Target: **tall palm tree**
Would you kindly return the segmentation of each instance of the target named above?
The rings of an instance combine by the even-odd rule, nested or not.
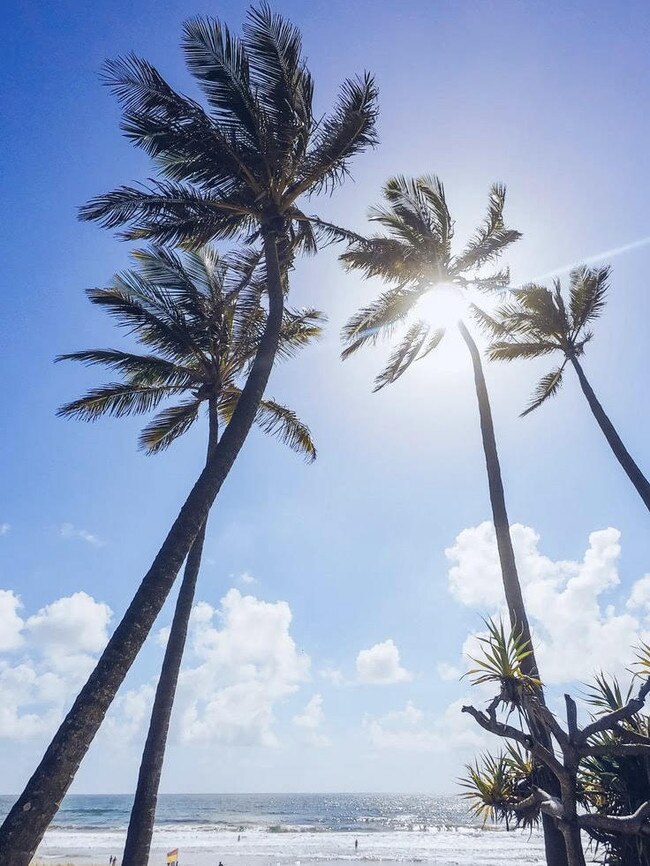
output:
[[[491,359],[509,361],[522,358],[536,358],[560,353],[562,362],[541,379],[528,406],[522,414],[530,413],[560,390],[567,363],[573,367],[590,408],[611,449],[646,506],[650,511],[650,483],[629,453],[594,392],[579,361],[593,335],[590,327],[603,311],[609,286],[610,268],[606,266],[595,268],[580,267],[571,271],[569,278],[569,299],[565,301],[560,280],[555,279],[552,291],[538,284],[528,284],[512,292],[512,300],[502,305],[493,317],[479,311],[478,318],[495,339],[489,349]]]
[[[145,186],[125,186],[93,200],[82,209],[81,217],[111,227],[128,226],[122,236],[197,247],[215,238],[261,238],[265,266],[268,309],[264,331],[231,420],[186,501],[101,658],[0,829],[0,853],[3,866],[27,866],[69,786],[118,689],[142,645],[256,417],[274,361],[282,324],[287,272],[295,251],[314,251],[319,233],[299,205],[302,199],[321,190],[331,190],[346,178],[351,158],[376,143],[377,90],[370,74],[344,83],[332,114],[316,119],[312,109],[313,82],[302,55],[300,32],[263,4],[248,13],[242,38],[235,37],[220,21],[200,17],[185,24],[183,45],[189,70],[199,84],[208,107],[176,92],[150,63],[132,55],[106,64],[106,80],[123,105],[123,128],[127,137],[153,157],[160,176]]]
[[[185,433],[196,422],[202,404],[206,404],[209,422],[208,455],[217,447],[220,425],[229,423],[242,390],[238,386],[253,358],[263,330],[264,312],[260,305],[262,281],[248,279],[248,259],[244,259],[244,274],[237,257],[231,267],[209,247],[185,255],[184,259],[159,247],[134,253],[138,268],[117,277],[111,287],[89,292],[90,300],[110,313],[150,351],[146,355],[114,350],[92,350],[63,355],[59,358],[104,366],[121,373],[122,381],[97,388],[58,410],[60,415],[93,421],[109,413],[118,416],[147,413],[170,399],[175,402],[158,413],[142,432],[139,445],[149,454],[160,452]],[[202,555],[207,521],[197,536],[188,555],[153,706],[127,837],[122,866],[136,866],[148,862],[158,791],[172,709]],[[312,461],[317,455],[309,432],[292,411],[272,400],[263,399],[255,421],[266,432],[274,434]],[[310,309],[297,312],[286,310],[277,355],[287,357],[320,333],[321,314]]]
[[[397,327],[411,319],[404,336],[375,382],[376,391],[400,378],[415,361],[427,357],[442,341],[446,329],[418,316],[418,305],[424,297],[441,289],[462,293],[472,286],[485,291],[501,289],[509,283],[509,271],[504,269],[482,276],[482,267],[494,262],[506,248],[520,238],[521,234],[504,224],[505,187],[497,184],[491,187],[486,218],[464,249],[456,253],[452,252],[454,225],[447,204],[443,184],[436,176],[424,176],[413,179],[396,177],[389,180],[383,189],[385,203],[370,210],[369,218],[384,230],[369,237],[331,230],[333,234],[347,239],[349,247],[340,257],[347,270],[359,270],[365,277],[378,277],[389,285],[377,300],[354,315],[343,328],[344,359],[368,344],[374,344],[382,337],[391,337]],[[513,550],[490,404],[479,350],[465,323],[459,318],[457,326],[468,350],[472,364],[493,519],[506,601],[513,629],[532,647],[531,637]],[[562,838],[557,829],[549,824],[545,831],[548,863],[556,866],[567,862]],[[539,677],[535,657],[533,653],[525,660],[527,675]]]

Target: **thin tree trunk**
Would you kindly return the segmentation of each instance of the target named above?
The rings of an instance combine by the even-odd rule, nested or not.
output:
[[[43,836],[71,783],[119,688],[145,640],[201,527],[251,428],[272,369],[278,344],[283,314],[283,289],[279,263],[276,231],[266,228],[263,233],[269,303],[269,311],[263,336],[256,357],[232,418],[223,435],[214,456],[210,459],[191,491],[157,555],[97,664],[50,744],[37,768],[0,828],[0,865],[5,866],[28,866]]]
[[[577,825],[564,825],[563,835],[567,852],[568,861],[568,866],[586,866],[580,830]]]
[[[532,650],[531,634],[516,565],[509,524],[489,398],[479,351],[471,335],[463,322],[459,322],[459,329],[469,351],[472,361],[476,393],[478,402],[482,440],[488,478],[490,500],[504,587],[504,591],[512,630],[521,634],[522,638],[529,643]],[[534,652],[525,660],[526,668],[525,673],[538,678],[539,674],[534,654]]]
[[[143,752],[135,795],[130,818],[121,866],[141,866],[148,863],[153,832],[160,780],[163,766],[170,722],[185,645],[202,555],[207,524],[207,520],[199,532],[188,555],[157,687],[147,736]],[[218,419],[216,403],[210,402],[209,439],[207,460],[215,452],[218,440]]]
[[[523,639],[528,642],[531,652],[522,665],[526,674],[539,678],[539,673],[533,647],[529,624],[522,594],[511,537],[499,460],[488,392],[483,371],[480,353],[471,335],[463,322],[459,320],[458,327],[471,356],[479,412],[482,440],[487,472],[491,507],[506,601],[512,630],[520,633]],[[567,855],[564,837],[550,816],[542,815],[546,857],[548,866],[568,866]],[[552,793],[559,793],[557,779],[540,767],[541,779]],[[536,734],[548,748],[551,744],[549,736],[542,729]],[[544,702],[543,692],[540,688],[539,699]]]
[[[613,425],[609,419],[588,381],[580,364],[575,356],[570,356],[570,360],[577,374],[583,392],[594,416],[609,444],[612,451],[642,499],[646,507],[650,511],[650,483],[627,450]]]

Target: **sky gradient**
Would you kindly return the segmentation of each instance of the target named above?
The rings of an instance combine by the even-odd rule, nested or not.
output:
[[[268,437],[252,433],[211,514],[191,647],[162,788],[168,791],[454,790],[454,778],[481,741],[457,713],[468,686],[457,679],[462,644],[500,600],[484,587],[494,566],[488,526],[489,506],[469,360],[449,342],[394,386],[373,396],[370,384],[389,348],[370,349],[341,364],[338,332],[348,316],[380,291],[380,284],[344,274],[332,248],[298,265],[292,277],[292,303],[321,307],[330,319],[324,339],[274,372],[268,393],[296,409],[312,430],[320,455],[312,467]],[[196,97],[179,49],[181,23],[193,14],[216,14],[238,31],[247,3],[92,3],[21,3],[6,15],[2,140],[4,273],[0,528],[0,670],[8,700],[0,717],[1,793],[21,789],[72,696],[133,594],[203,463],[205,428],[199,427],[161,456],[147,458],[136,450],[137,420],[109,420],[93,425],[55,419],[56,407],[101,380],[101,371],[52,364],[57,353],[119,344],[120,336],[82,294],[128,264],[129,247],[95,225],[77,223],[76,208],[94,195],[153,174],[147,158],[120,136],[118,106],[97,79],[103,60],[132,50],[153,62],[172,85]],[[315,81],[317,111],[329,108],[344,77],[368,69],[375,73],[381,94],[380,147],[354,162],[352,180],[331,197],[311,201],[310,210],[361,231],[386,179],[393,174],[437,173],[445,183],[459,246],[482,217],[491,182],[508,184],[507,220],[525,235],[507,258],[516,285],[615,249],[610,300],[585,357],[585,371],[631,453],[650,471],[647,331],[650,303],[646,282],[650,259],[647,163],[650,14],[645,3],[553,2],[319,2],[276,2],[273,7],[299,24]],[[609,451],[572,376],[558,397],[524,420],[517,417],[538,377],[551,365],[487,366],[510,519],[528,528],[515,535],[534,620],[556,683],[562,683],[561,650],[567,651],[566,681],[587,676],[584,659],[620,670],[627,646],[648,629],[650,542],[643,505]],[[162,657],[160,630],[170,623],[169,603],[122,691],[107,733],[100,734],[74,785],[78,792],[132,791],[153,679]],[[572,631],[570,616],[591,613]]]

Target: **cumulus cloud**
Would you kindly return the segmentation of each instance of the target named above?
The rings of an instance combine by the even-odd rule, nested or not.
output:
[[[343,674],[340,670],[330,667],[324,667],[319,672],[320,677],[331,683],[332,685],[339,686],[343,685],[345,681]]]
[[[552,560],[540,551],[540,536],[530,527],[514,524],[511,531],[524,597],[532,628],[538,660],[544,680],[550,684],[589,679],[599,668],[620,675],[633,659],[633,644],[648,637],[650,605],[650,578],[646,575],[633,584],[626,599],[620,599],[618,565],[620,553],[620,532],[612,527],[590,533],[586,550],[582,560]],[[449,573],[449,587],[452,594],[462,604],[476,608],[488,614],[506,617],[495,536],[492,523],[486,522],[478,526],[463,530],[445,553],[452,564]],[[474,655],[476,651],[475,637],[470,637],[465,646],[465,655]]]
[[[82,592],[56,600],[25,619],[19,616],[20,600],[12,591],[0,590],[0,691],[3,699],[0,705],[0,738],[25,739],[51,731],[60,721],[65,707],[86,679],[107,641],[111,611],[109,607]]]
[[[21,645],[23,640],[22,631],[24,623],[23,619],[19,616],[18,612],[22,605],[19,598],[10,590],[0,590],[0,652],[16,649]]]
[[[4,523],[0,523],[0,536],[6,535],[9,531],[10,531],[11,527],[9,523],[3,522]]]
[[[59,532],[60,536],[65,539],[75,539],[83,541],[94,546],[103,546],[104,542],[97,536],[82,528],[76,528],[72,523],[65,523],[61,525]]]
[[[293,717],[293,724],[298,727],[304,730],[308,742],[312,745],[318,747],[323,747],[329,745],[329,739],[319,732],[324,719],[323,704],[323,699],[321,694],[315,694],[308,702],[301,713]]]
[[[245,585],[250,585],[258,582],[255,577],[247,571],[243,571],[238,577],[239,582]]]
[[[297,691],[309,675],[310,658],[298,650],[290,633],[292,614],[287,602],[268,603],[232,588],[222,599],[219,611],[204,602],[196,605],[193,614],[191,650],[198,663],[184,670],[181,675],[179,705],[185,707],[180,719],[180,737],[186,741],[219,741],[236,744],[275,746],[278,741],[273,729],[275,704]]]
[[[356,661],[356,668],[359,681],[363,683],[376,684],[390,684],[412,680],[413,676],[410,672],[401,666],[399,651],[392,638],[376,644],[371,648],[359,651]]]
[[[452,703],[441,716],[425,713],[414,705],[413,701],[408,701],[403,709],[378,717],[366,716],[363,726],[372,748],[377,751],[421,752],[446,752],[450,750],[473,751],[485,747],[485,737],[468,716],[461,713],[462,700]]]

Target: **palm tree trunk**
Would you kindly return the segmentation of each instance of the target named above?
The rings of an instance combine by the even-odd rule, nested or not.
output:
[[[191,491],[157,555],[89,678],[47,749],[40,763],[0,828],[0,863],[4,866],[28,866],[43,836],[71,783],[119,688],[144,642],[201,527],[251,428],[273,366],[281,329],[284,299],[278,255],[277,231],[264,227],[263,233],[269,307],[265,330],[255,359],[232,418],[216,449]]]
[[[188,555],[157,687],[138,777],[138,781],[131,813],[121,866],[141,866],[148,863],[155,818],[159,786],[163,765],[171,716],[201,562],[207,524],[207,520],[199,532]],[[218,438],[218,417],[216,404],[210,401],[208,460],[216,449]]]
[[[517,570],[506,507],[504,491],[491,411],[490,403],[479,351],[472,337],[463,322],[459,322],[459,329],[467,346],[472,360],[476,393],[478,402],[482,440],[487,471],[491,506],[504,587],[504,591],[512,629],[516,631],[532,646],[531,634]],[[535,677],[539,677],[534,652],[525,660],[528,669],[524,672]]]
[[[576,372],[583,392],[595,418],[606,438],[614,454],[630,480],[641,497],[646,507],[650,511],[650,483],[627,450],[596,396],[584,373],[583,369],[575,356],[568,356]]]
[[[488,392],[483,371],[480,353],[464,322],[459,321],[458,326],[471,357],[479,412],[482,440],[487,472],[491,507],[506,601],[509,613],[511,628],[521,634],[522,638],[528,642],[531,652],[522,665],[526,674],[538,678],[539,674],[515,559],[506,507],[504,491]],[[568,866],[566,847],[564,837],[550,816],[542,815],[546,857],[548,866]],[[552,774],[540,768],[541,780],[551,793],[559,793],[558,782]],[[550,738],[544,729],[534,732],[544,745],[551,747]],[[544,702],[543,692],[540,688],[539,699]]]

